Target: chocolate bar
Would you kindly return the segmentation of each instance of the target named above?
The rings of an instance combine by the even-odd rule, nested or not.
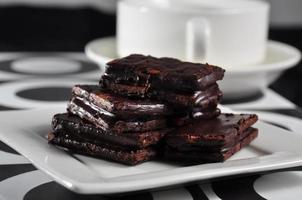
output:
[[[224,75],[225,70],[219,67],[206,64],[200,64],[187,62],[183,62],[177,59],[171,58],[157,58],[150,56],[146,56],[137,54],[133,54],[123,58],[113,60],[107,64],[108,66],[106,71],[106,75],[114,79],[116,83],[126,83],[132,85],[138,85],[153,89],[160,89],[164,88],[169,90],[186,91],[193,91],[202,90],[222,79]]]
[[[152,148],[148,148],[135,150],[131,149],[126,149],[122,146],[118,146],[98,143],[92,143],[88,141],[77,138],[70,137],[68,134],[61,135],[61,133],[57,135],[52,132],[48,134],[48,142],[66,148],[72,152],[102,158],[108,160],[126,164],[129,165],[135,165],[152,159],[157,156],[157,152]]]
[[[196,91],[191,94],[186,94],[176,93],[160,90],[154,91],[150,94],[150,98],[155,98],[162,101],[166,102],[175,106],[180,106],[185,107],[188,109],[197,108],[202,109],[206,109],[212,107],[216,107],[220,101],[222,97],[222,93],[219,88],[217,84],[216,84],[209,86],[206,90],[202,91]]]
[[[220,115],[216,118],[208,120],[196,120],[190,124],[176,129],[166,136],[166,141],[169,146],[180,149],[184,146],[189,146],[191,145],[203,147],[204,146],[224,146],[230,143],[238,138],[242,135],[244,131],[253,125],[258,119],[257,115],[251,114],[227,114],[225,113]]]
[[[246,146],[250,144],[258,135],[258,130],[253,128],[250,128],[246,131],[248,132],[246,136],[236,144],[228,148],[226,148],[216,151],[211,152],[207,151],[206,152],[200,151],[195,151],[185,152],[166,146],[164,154],[164,158],[170,160],[178,161],[184,164],[197,164],[215,162],[221,162],[226,160],[229,158],[241,149]]]
[[[129,117],[128,119],[121,119],[115,115],[99,108],[96,111],[91,105],[87,105],[83,99],[79,98],[72,98],[68,104],[67,108],[68,112],[78,116],[81,118],[86,120],[93,124],[98,128],[100,128],[105,131],[109,131],[117,133],[128,132],[141,132],[157,130],[162,129],[167,127],[167,122],[165,118],[155,118],[151,116],[142,118],[133,118]]]
[[[72,97],[74,97],[82,99],[82,102],[88,105],[97,111],[101,112],[105,112],[115,114],[116,116],[128,118],[132,116],[147,116],[145,115],[151,116],[168,115],[172,113],[173,109],[167,105],[161,102],[148,100],[149,99],[143,100],[135,100],[119,96],[103,89],[97,85],[77,85],[72,88]]]
[[[112,92],[120,94],[124,96],[154,99],[159,100],[171,104],[175,106],[186,107],[199,107],[203,109],[213,106],[217,106],[222,97],[222,93],[219,88],[217,84],[214,84],[203,90],[191,92],[183,93],[172,91],[167,91],[160,89],[156,90],[152,90],[149,86],[138,86],[122,84],[116,83],[113,81],[104,77],[101,82],[102,87],[112,91]]]
[[[76,116],[66,113],[58,114],[53,116],[52,122],[52,126],[53,134],[56,135],[59,133],[63,133],[70,136],[70,137],[79,138],[82,140],[86,140],[92,143],[97,143],[102,140],[102,143],[106,143],[118,145],[134,149],[140,149],[145,148],[149,146],[157,144],[171,129],[164,129],[156,131],[142,132],[132,132],[119,134],[101,129],[96,127],[91,123]]]
[[[169,145],[172,148],[184,153],[186,152],[190,153],[191,152],[201,152],[205,153],[222,152],[228,149],[233,146],[234,146],[238,143],[243,139],[249,135],[250,133],[255,131],[255,128],[249,127],[239,135],[231,140],[224,144],[216,144],[216,145],[212,143],[210,145],[206,145],[203,143],[200,144],[199,142],[193,143],[188,143],[180,145],[175,144]]]
[[[202,118],[208,119],[220,115],[220,110],[216,108],[216,105],[207,105],[211,107],[204,109],[201,107],[195,107],[191,108],[179,107],[167,106],[167,104],[161,103],[156,101],[144,100],[130,99],[113,94],[105,91],[96,85],[78,85],[73,87],[72,92],[72,97],[68,105],[68,111],[89,121],[96,126],[107,130],[123,132],[132,131],[148,131],[165,128],[166,119],[168,119],[171,125],[183,125],[191,119]],[[116,124],[119,124],[119,131],[117,128]]]

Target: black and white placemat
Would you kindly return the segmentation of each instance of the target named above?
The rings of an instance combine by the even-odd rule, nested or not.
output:
[[[152,191],[136,194],[132,194],[121,196],[82,195],[74,193],[57,184],[42,172],[31,165],[29,161],[5,144],[0,141],[0,200],[72,200],[133,199],[185,200],[224,199],[228,200],[247,199],[301,199],[302,193],[302,173],[299,168],[292,171],[277,172],[264,175],[256,175],[238,178],[234,178],[174,189],[159,191]],[[32,109],[32,108],[53,106],[61,104],[65,104],[69,96],[71,86],[77,83],[87,83],[96,82],[99,78],[101,73],[98,67],[86,60],[85,55],[78,53],[40,53],[10,54],[0,54],[0,111],[11,110]],[[244,99],[239,102],[229,101],[224,101],[232,108],[236,110],[246,110],[253,111],[257,110],[267,122],[289,130],[301,130],[302,124],[302,113],[291,103],[272,91],[268,90],[262,94],[249,99]]]

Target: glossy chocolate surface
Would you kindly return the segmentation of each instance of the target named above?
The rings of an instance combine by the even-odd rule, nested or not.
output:
[[[182,90],[189,91],[202,90],[210,85],[214,84],[218,80],[222,79],[224,75],[224,70],[219,67],[206,64],[201,64],[185,62],[172,58],[157,58],[150,56],[146,56],[137,54],[133,54],[123,58],[117,59],[107,63],[108,67],[107,66],[106,74],[113,77],[116,81],[116,83],[126,82],[132,84],[158,89],[165,88],[176,90]]]
[[[168,144],[168,146],[181,152],[193,152],[191,151],[198,152],[204,152],[202,153],[210,152],[208,153],[217,152],[223,152],[227,151],[232,147],[238,143],[244,138],[253,132],[258,131],[257,129],[250,127],[232,139],[224,143],[218,143],[212,142],[214,141],[207,143],[209,144],[208,146],[206,142],[186,143],[179,143],[175,142],[175,143],[172,142]]]
[[[157,130],[162,129],[167,127],[167,122],[165,118],[149,118],[137,119],[129,117],[128,119],[120,119],[114,115],[110,115],[105,112],[99,112],[99,110],[95,110],[84,102],[77,98],[72,98],[68,104],[67,108],[68,112],[78,116],[81,118],[86,120],[93,124],[98,128],[100,128],[105,131],[110,131],[115,133],[130,132],[141,132]]]
[[[54,134],[61,133],[67,134],[71,137],[78,138],[89,141],[92,143],[106,143],[120,145],[126,148],[130,148],[135,149],[144,148],[148,146],[157,144],[171,129],[165,129],[156,131],[142,132],[133,132],[118,134],[98,128],[89,122],[78,117],[67,113],[63,113],[61,114],[57,114],[53,116],[52,123],[52,129]]]
[[[92,143],[85,140],[77,139],[70,137],[67,135],[56,135],[50,132],[48,135],[49,144],[50,143],[66,148],[70,151],[81,154],[86,155],[102,158],[107,160],[114,161],[125,164],[130,165],[135,165],[152,159],[156,157],[157,153],[154,149],[150,148],[135,150],[126,150],[122,147],[97,143]]]
[[[122,117],[123,116],[127,115],[127,117],[132,116],[141,116],[146,115],[150,116],[161,115],[166,115],[171,114],[172,108],[163,103],[146,99],[144,100],[135,100],[123,97],[108,91],[106,91],[97,85],[75,85],[72,90],[72,96],[75,97],[81,98],[86,104],[90,104],[90,106],[94,106],[94,108],[99,109],[97,108],[107,111],[111,113]]]
[[[122,84],[115,83],[110,80],[102,79],[102,87],[103,87],[115,93],[128,97],[159,100],[174,106],[187,107],[192,108],[197,106],[205,109],[212,106],[217,106],[222,97],[222,93],[219,88],[217,84],[213,84],[204,90],[196,91],[188,93],[178,93],[174,91],[167,91],[160,89],[156,90],[152,90],[148,88],[141,86],[137,86]]]
[[[224,113],[215,118],[208,120],[204,119],[200,120],[195,120],[191,123],[185,126],[176,129],[166,136],[166,141],[169,145],[174,146],[179,146],[191,144],[202,146],[223,146],[227,144],[240,136],[243,132],[254,124],[258,119],[257,115],[251,114],[228,114]]]
[[[196,107],[191,110],[189,110],[185,113],[181,113],[175,116],[168,118],[168,123],[169,125],[174,127],[175,126],[177,127],[192,123],[195,120],[207,119],[211,119],[215,118],[220,115],[221,111],[219,108],[215,107],[210,108],[206,109],[196,108]]]
[[[247,135],[234,145],[228,148],[223,150],[218,150],[213,152],[205,151],[207,152],[198,151],[194,151],[194,150],[187,152],[180,151],[170,147],[166,146],[164,154],[164,159],[170,160],[177,161],[183,164],[197,164],[213,162],[222,162],[226,160],[239,151],[244,147],[250,144],[258,135],[258,131],[259,130],[251,128],[253,129],[249,129]]]

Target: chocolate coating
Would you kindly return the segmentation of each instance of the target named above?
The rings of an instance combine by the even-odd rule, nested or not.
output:
[[[185,143],[181,145],[173,143],[171,145],[167,145],[174,149],[181,152],[188,152],[188,153],[193,151],[196,152],[206,153],[206,152],[210,153],[217,152],[223,152],[227,151],[232,147],[238,143],[244,138],[248,136],[248,135],[256,130],[255,128],[249,127],[239,135],[238,135],[234,138],[233,139],[228,141],[227,143],[214,145],[212,142],[210,145],[205,145],[205,143],[201,142],[200,144],[199,142],[193,143]]]
[[[209,120],[196,120],[191,123],[187,125],[176,129],[170,133],[166,137],[166,141],[168,145],[179,148],[186,145],[205,146],[224,146],[235,140],[248,128],[254,124],[258,119],[257,115],[251,114],[228,114],[224,113],[217,117]]]
[[[180,126],[190,122],[193,119],[200,119],[198,118],[209,119],[217,116],[220,114],[220,110],[216,108],[216,101],[213,106],[207,98],[204,98],[200,101],[204,102],[205,107],[209,107],[211,108],[194,107],[190,109],[182,106],[173,107],[163,103],[155,102],[157,101],[131,99],[115,95],[103,90],[98,85],[78,85],[73,87],[72,92],[72,97],[68,105],[68,111],[85,119],[97,126],[106,130],[124,132],[131,131],[147,131],[165,128],[166,119],[168,119],[170,125],[176,125]],[[219,89],[217,85],[213,85],[213,90]],[[180,96],[178,100],[186,99]]]
[[[219,116],[221,112],[221,110],[215,106],[216,107],[211,108],[203,109],[197,107],[193,108],[190,112],[188,109],[187,113],[181,114],[168,118],[168,124],[174,127],[175,126],[179,127],[180,126],[184,126],[184,125],[192,123],[192,121],[196,120],[207,119],[211,119]]]
[[[135,150],[126,150],[122,147],[112,145],[102,144],[98,143],[98,144],[93,143],[83,140],[68,137],[68,135],[56,135],[52,133],[49,133],[48,136],[49,143],[64,147],[73,152],[81,154],[86,155],[102,158],[107,160],[114,161],[125,164],[130,165],[135,165],[152,159],[156,157],[157,153],[154,149],[150,148]]]
[[[164,154],[164,159],[178,161],[184,164],[199,164],[203,163],[220,162],[227,160],[229,158],[241,149],[246,146],[250,144],[258,135],[258,130],[253,128],[250,128],[247,132],[246,136],[233,146],[223,150],[211,152],[206,151],[208,152],[195,151],[185,152],[179,151],[173,148],[166,146]]]
[[[165,129],[156,131],[142,132],[133,132],[118,134],[95,127],[94,125],[76,116],[66,113],[61,114],[57,114],[53,116],[52,122],[52,126],[53,134],[57,135],[59,133],[63,133],[68,135],[74,138],[78,138],[82,140],[86,140],[92,143],[105,143],[114,144],[122,146],[126,148],[138,149],[148,147],[148,146],[157,144],[171,129]]]
[[[209,107],[217,106],[222,97],[222,93],[219,88],[217,84],[214,84],[208,87],[204,90],[196,91],[188,93],[177,93],[174,91],[168,91],[160,89],[156,90],[152,90],[143,86],[138,86],[130,85],[115,83],[114,81],[103,78],[102,80],[102,87],[124,96],[131,97],[159,100],[165,102],[174,106],[187,107],[187,108],[198,107],[205,109]]]
[[[130,116],[143,116],[147,115],[149,116],[166,115],[171,114],[172,108],[160,102],[156,101],[152,101],[147,99],[145,100],[133,100],[128,98],[122,97],[111,92],[106,91],[97,85],[75,85],[72,90],[72,96],[81,98],[87,104],[89,104],[95,108],[99,108],[121,117],[126,116],[127,118]]]
[[[120,119],[114,115],[106,112],[100,112],[100,110],[95,110],[89,105],[87,105],[83,99],[76,98],[72,98],[68,104],[67,108],[68,112],[78,116],[81,118],[86,120],[93,124],[98,128],[100,128],[105,131],[110,131],[115,133],[130,132],[141,132],[157,130],[162,129],[167,127],[167,123],[166,119],[162,118],[157,119],[155,118],[136,119],[131,117],[127,119]]]
[[[217,80],[221,80],[224,75],[224,70],[216,66],[186,62],[181,61],[173,58],[158,58],[136,54],[133,54],[126,57],[114,60],[108,63],[106,74],[114,78],[117,84],[125,82],[146,87],[152,89],[160,89],[165,88],[175,90],[180,90],[191,91],[202,90],[210,85],[214,84]]]
[[[221,99],[222,95],[222,93],[219,88],[217,84],[216,84],[209,86],[206,90],[202,91],[196,91],[192,94],[177,94],[177,93],[158,90],[159,91],[154,91],[150,94],[150,98],[156,98],[157,100],[161,100],[173,105],[186,107],[190,108],[197,107],[201,109],[206,109],[212,107],[216,107]]]

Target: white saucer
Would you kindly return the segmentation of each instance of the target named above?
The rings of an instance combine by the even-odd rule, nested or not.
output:
[[[271,83],[278,78],[281,73],[285,70],[295,65],[299,62],[301,58],[301,54],[299,50],[289,45],[280,42],[272,41],[268,41],[267,48],[267,55],[264,61],[256,65],[242,66],[238,67],[230,67],[222,66],[226,71],[224,79],[220,84],[221,88],[225,95],[233,98],[237,96],[240,97],[247,96],[264,89]],[[97,39],[87,44],[85,48],[85,52],[88,57],[99,65],[102,71],[104,70],[107,62],[115,58],[118,58],[116,47],[116,37],[107,37],[105,38]]]

